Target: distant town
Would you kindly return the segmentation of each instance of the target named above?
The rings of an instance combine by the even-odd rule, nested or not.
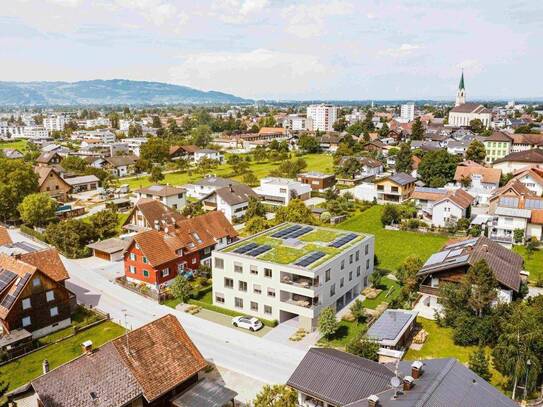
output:
[[[177,406],[331,407],[354,406],[542,406],[543,372],[543,147],[543,103],[471,101],[468,72],[459,71],[450,103],[358,103],[250,102],[165,105],[5,106],[0,111],[0,402],[12,406]]]

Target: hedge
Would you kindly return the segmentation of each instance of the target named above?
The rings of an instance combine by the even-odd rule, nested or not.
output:
[[[20,227],[20,231],[26,234],[34,237],[44,242],[46,241],[44,235],[41,233],[25,225],[21,225]]]
[[[208,310],[220,313],[226,315],[234,317],[239,316],[246,316],[248,315],[232,310],[231,310],[211,304],[193,299],[188,299],[188,303],[192,305],[196,305]],[[268,320],[261,318],[259,318],[263,325],[270,327],[275,327],[279,324],[277,320]]]

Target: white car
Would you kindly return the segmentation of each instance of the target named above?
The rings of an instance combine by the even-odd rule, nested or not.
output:
[[[256,318],[254,317],[249,317],[239,316],[233,318],[232,321],[233,326],[242,328],[247,329],[251,331],[256,331],[262,328],[263,326],[262,322]]]

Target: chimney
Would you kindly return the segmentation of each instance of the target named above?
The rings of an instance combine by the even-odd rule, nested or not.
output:
[[[422,370],[423,364],[421,361],[416,361],[412,363],[411,368],[411,375],[413,379],[417,379],[421,377],[423,373],[423,368]]]
[[[483,244],[482,247],[483,252],[488,252],[488,246],[487,244]]]
[[[379,403],[379,397],[376,395],[370,395],[368,398],[368,407],[378,407]]]
[[[42,368],[43,374],[47,374],[48,373],[50,369],[48,360],[46,359],[44,359],[42,363]]]
[[[403,389],[404,391],[408,391],[411,390],[414,384],[414,378],[411,376],[405,376],[403,380]]]
[[[233,192],[233,188],[231,182],[229,185],[230,192]]]
[[[156,219],[154,222],[154,226],[155,230],[159,231],[160,229],[160,224],[159,220]]]
[[[88,354],[92,353],[93,347],[93,343],[91,340],[87,340],[81,344],[83,352],[87,354]]]

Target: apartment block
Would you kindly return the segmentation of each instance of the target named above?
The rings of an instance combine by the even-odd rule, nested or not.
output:
[[[320,104],[318,105],[309,105],[307,108],[307,118],[311,119],[313,123],[313,130],[317,130],[325,132],[333,131],[333,125],[337,119],[338,115],[338,107],[330,105]]]
[[[341,309],[354,299],[368,283],[368,278],[374,269],[374,237],[351,232],[292,223],[285,223],[212,252],[213,284],[213,304],[257,317],[282,322],[296,318],[300,327],[310,331],[316,328],[320,311],[326,307],[333,307],[336,311]]]

